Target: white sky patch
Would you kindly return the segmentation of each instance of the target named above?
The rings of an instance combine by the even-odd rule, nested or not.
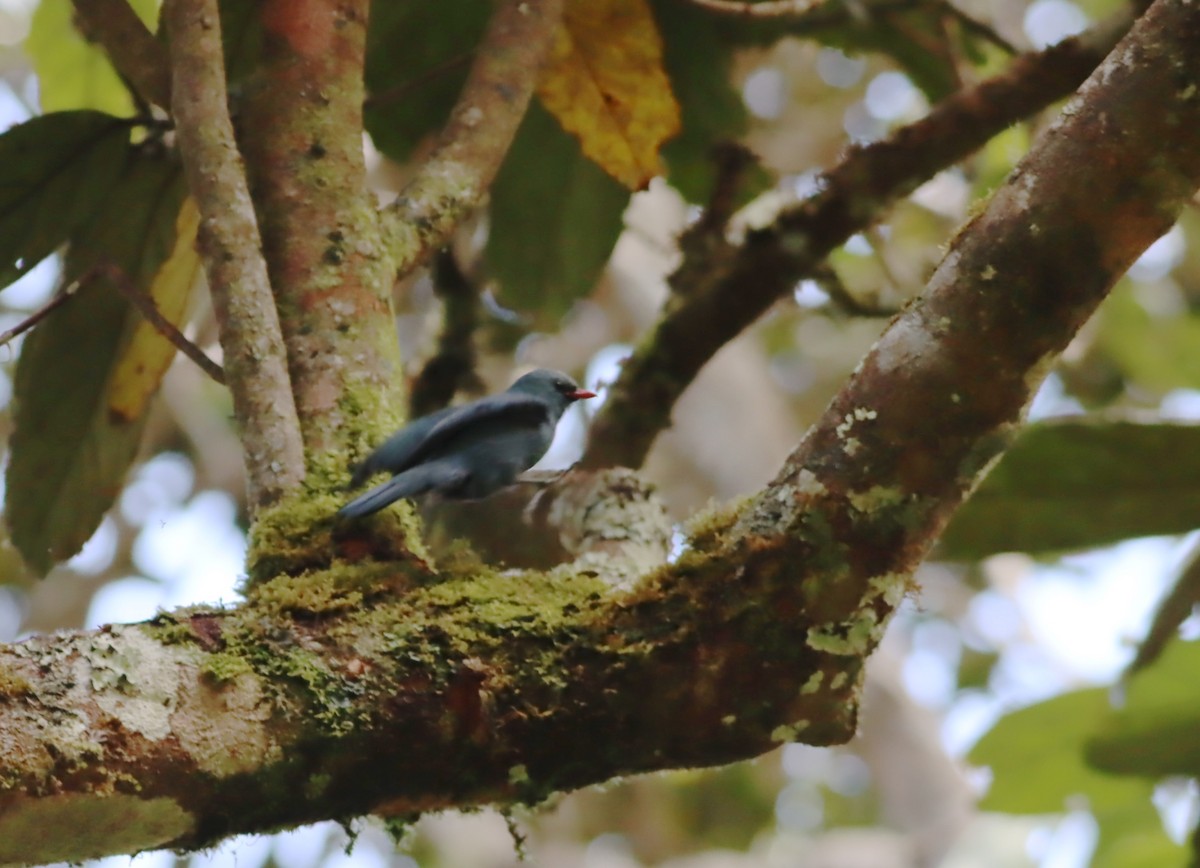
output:
[[[72,569],[87,575],[96,575],[107,569],[115,557],[118,539],[118,531],[111,519],[105,518],[92,536],[78,553],[67,561],[67,565]]]
[[[875,118],[889,122],[917,116],[926,108],[926,103],[920,92],[905,74],[895,71],[888,71],[879,74],[868,83],[864,99],[865,108]]]
[[[957,219],[965,215],[971,194],[971,188],[960,170],[955,169],[940,172],[915,190],[910,197],[912,201],[940,215]]]
[[[1054,566],[1035,566],[1030,576],[1019,586],[1016,597],[1034,639],[1066,672],[1076,678],[1095,683],[1110,683],[1134,654],[1133,642],[1142,637],[1180,553],[1180,541],[1167,536],[1126,540],[1111,547],[1070,556]]]
[[[847,252],[858,256],[868,256],[872,254],[872,246],[865,236],[861,233],[856,233],[849,237],[843,246]]]
[[[1166,394],[1160,402],[1159,411],[1164,421],[1195,421],[1200,420],[1200,391],[1188,389],[1177,389]]]
[[[1167,276],[1183,259],[1186,249],[1185,235],[1177,223],[1165,234],[1148,247],[1130,268],[1128,274],[1132,279],[1145,282],[1159,280]]]
[[[749,111],[757,117],[766,120],[778,118],[786,107],[788,94],[786,81],[782,73],[776,68],[763,66],[753,71],[747,78],[743,86],[742,97]]]
[[[1037,0],[1026,9],[1023,23],[1023,27],[1027,35],[1036,48],[1041,49],[1081,32],[1090,24],[1087,16],[1079,6],[1069,0]]]
[[[835,48],[822,48],[817,57],[816,66],[817,73],[823,82],[833,87],[844,89],[852,87],[860,81],[866,69],[866,60],[860,57],[850,57],[840,50]]]
[[[798,283],[793,293],[794,300],[799,307],[806,308],[818,308],[828,304],[830,297],[827,292],[823,289],[813,279],[804,279]]]
[[[1067,394],[1064,384],[1057,373],[1051,372],[1042,382],[1031,403],[1027,416],[1028,422],[1068,416],[1083,415],[1086,411],[1082,404],[1075,398]]]
[[[20,278],[3,289],[5,302],[8,307],[19,310],[32,311],[41,307],[50,300],[60,275],[60,263],[57,255],[51,255],[41,261]]]
[[[185,506],[151,515],[134,545],[133,560],[138,569],[146,575],[168,581],[169,592],[163,606],[170,606],[204,602],[232,601],[239,598],[235,589],[243,569],[246,545],[245,537],[234,523],[236,507],[232,498],[223,492],[209,490],[199,493]]]

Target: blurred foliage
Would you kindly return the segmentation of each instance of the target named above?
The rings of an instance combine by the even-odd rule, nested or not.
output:
[[[14,540],[30,567],[41,574],[80,551],[114,502],[139,447],[146,417],[144,401],[134,417],[115,412],[110,393],[121,385],[113,373],[143,364],[147,352],[157,353],[161,338],[150,345],[131,341],[142,320],[115,285],[112,276],[94,270],[101,266],[117,268],[135,287],[148,290],[175,247],[176,222],[185,194],[181,168],[172,157],[131,150],[119,181],[94,218],[71,238],[64,271],[66,280],[81,282],[75,296],[25,340],[14,379],[15,425],[6,479],[7,489],[22,494],[6,501],[6,517]],[[170,287],[186,295],[191,283]],[[143,360],[129,360],[129,352],[140,353]]]
[[[660,148],[664,142],[676,136],[680,128],[679,110],[663,63],[661,38],[652,12],[645,0],[610,0],[604,3],[568,2],[564,7],[563,22],[542,72],[538,93],[542,104],[579,142],[585,155],[630,190],[645,189],[653,178],[661,174]]]
[[[25,46],[37,78],[41,108],[45,113],[82,108],[89,108],[118,116],[127,116],[133,113],[135,105],[130,93],[108,60],[102,48],[93,44],[75,27],[73,6],[68,2],[44,2],[37,5]],[[154,28],[158,3],[154,0],[130,0],[130,4],[144,22]]]
[[[129,151],[129,125],[109,115],[93,111],[65,111],[34,118],[0,136],[0,288],[5,287],[42,261],[88,222],[118,182]]]
[[[975,559],[1006,551],[1022,551],[1034,554],[1101,546],[1133,536],[1186,533],[1200,525],[1200,424],[1160,424],[1090,418],[1042,422],[1026,427],[965,505],[955,513],[939,544],[939,553],[946,558]]]
[[[1124,689],[1121,701],[1104,719],[1099,729],[1087,743],[1086,755],[1091,765],[1111,773],[1144,777],[1153,779],[1169,775],[1200,776],[1200,680],[1195,677],[1200,668],[1200,642],[1179,642],[1172,643],[1152,666],[1133,675]]]
[[[484,255],[490,272],[500,284],[499,301],[522,317],[526,328],[550,329],[556,326],[575,301],[590,291],[610,255],[622,228],[621,216],[628,201],[629,192],[581,153],[578,146],[543,109],[533,104],[522,123],[512,149],[492,188],[491,225]]]

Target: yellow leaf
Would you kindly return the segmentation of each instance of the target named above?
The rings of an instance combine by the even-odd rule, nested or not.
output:
[[[175,355],[177,349],[147,321],[140,318],[115,367],[109,387],[109,410],[116,416],[131,421],[141,416]],[[173,250],[155,274],[149,293],[160,313],[179,328],[184,316],[191,288],[196,279],[201,262],[194,246],[200,217],[192,199],[186,198],[176,221],[176,238]]]
[[[542,102],[567,131],[579,138],[584,153],[618,181],[633,189],[643,189],[660,170],[659,147],[680,130],[680,112],[662,63],[662,43],[653,15],[645,0],[567,0],[563,20],[537,91]]]

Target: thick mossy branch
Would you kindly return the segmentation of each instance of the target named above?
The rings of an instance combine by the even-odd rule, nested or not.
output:
[[[342,566],[258,584],[245,605],[233,610],[191,609],[146,624],[34,641],[0,651],[9,692],[0,697],[0,738],[12,746],[0,771],[0,856],[6,861],[40,861],[43,853],[11,823],[47,792],[70,793],[76,822],[134,780],[146,806],[165,800],[175,821],[119,847],[199,847],[230,834],[375,811],[407,814],[439,807],[540,800],[552,792],[642,770],[721,763],[755,754],[798,734],[815,743],[843,740],[853,732],[853,691],[863,659],[843,647],[826,653],[803,641],[806,634],[847,631],[841,622],[807,624],[795,596],[806,583],[771,557],[732,576],[729,552],[692,552],[635,595],[615,595],[603,580],[589,573],[488,572],[467,577],[435,576],[423,564]],[[55,825],[52,812],[38,815],[44,829]],[[759,602],[760,591],[778,605]]]

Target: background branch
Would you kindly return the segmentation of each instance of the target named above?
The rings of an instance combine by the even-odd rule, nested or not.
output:
[[[424,261],[431,251],[442,245],[459,220],[475,207],[491,184],[520,125],[562,16],[562,0],[506,0],[498,5],[484,35],[460,97],[434,151],[383,214],[385,240],[400,258],[397,269],[402,276]]]
[[[142,99],[167,111],[171,110],[171,71],[165,46],[149,30],[125,0],[73,0],[75,15],[86,37],[102,45],[114,67],[136,91]]]
[[[716,243],[690,250],[670,281],[674,290],[658,324],[627,359],[591,429],[583,464],[588,467],[640,466],[659,432],[669,425],[674,403],[712,356],[806,277],[810,276],[832,250],[880,218],[885,208],[942,170],[956,164],[1010,124],[1068,95],[1095,67],[1130,25],[1131,13],[1127,10],[1087,33],[1037,53],[1018,57],[1004,73],[953,95],[933,108],[926,117],[869,146],[854,149],[822,178],[822,189],[809,199],[784,209],[768,227],[750,231],[742,244]]]
[[[465,388],[481,392],[483,384],[475,369],[477,359],[475,336],[481,310],[480,292],[459,265],[452,250],[445,248],[435,256],[432,273],[435,294],[441,299],[443,307],[443,323],[435,353],[425,364],[413,382],[410,400],[410,419],[422,416],[448,405],[458,390]]]
[[[167,0],[162,14],[172,44],[173,101],[178,143],[190,189],[201,216],[198,238],[220,331],[226,371],[238,422],[242,430],[250,509],[268,505],[301,483],[305,473],[303,449],[278,319],[265,264],[261,255],[258,225],[238,155],[227,106],[220,22],[216,0]]]

